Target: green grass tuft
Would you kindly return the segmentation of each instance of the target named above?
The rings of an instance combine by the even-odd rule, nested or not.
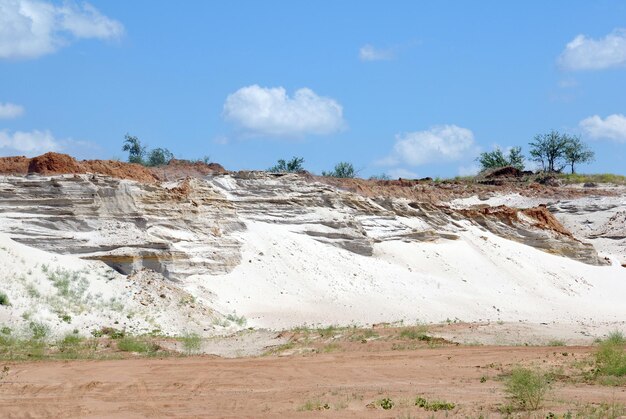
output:
[[[507,378],[505,384],[505,391],[516,405],[522,409],[536,410],[540,407],[545,395],[549,388],[549,384],[547,378],[543,373],[526,368],[520,367],[516,367]]]

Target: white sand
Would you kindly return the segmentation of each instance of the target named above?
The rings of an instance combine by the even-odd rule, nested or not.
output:
[[[565,324],[603,324],[621,322],[626,319],[626,269],[619,266],[591,266],[503,239],[467,224],[468,232],[461,232],[461,240],[418,243],[395,241],[376,244],[374,257],[361,256],[348,251],[322,244],[298,232],[295,226],[248,222],[248,230],[240,235],[243,245],[243,263],[229,274],[217,276],[195,276],[186,282],[191,293],[201,285],[216,295],[213,304],[223,313],[235,312],[246,317],[249,325],[256,327],[286,328],[304,324],[366,324],[396,320],[438,322],[453,318],[465,321],[496,321],[553,322]]]

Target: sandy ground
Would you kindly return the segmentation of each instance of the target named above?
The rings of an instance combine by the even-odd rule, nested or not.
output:
[[[0,384],[0,407],[3,417],[318,417],[431,417],[432,413],[413,405],[417,395],[430,400],[445,400],[457,404],[451,415],[463,417],[499,417],[498,406],[507,403],[499,376],[516,363],[554,367],[588,357],[591,347],[465,347],[461,346],[407,351],[385,351],[374,353],[362,351],[304,356],[227,359],[204,357],[157,359],[135,359],[115,361],[76,361],[9,364],[9,373]],[[556,382],[549,394],[542,410],[524,417],[545,417],[548,412],[575,411],[601,402],[626,404],[626,389],[562,382]],[[372,407],[370,403],[388,396],[396,404],[390,411]],[[329,409],[315,410],[316,406],[326,404]],[[435,417],[444,417],[446,412],[437,412]]]

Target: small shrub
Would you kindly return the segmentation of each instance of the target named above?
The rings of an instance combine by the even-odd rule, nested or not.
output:
[[[624,347],[625,342],[622,334],[618,332],[613,332],[605,341],[601,342],[595,355],[597,375],[620,377],[626,376],[626,351]]]
[[[9,306],[10,304],[9,299],[6,293],[2,292],[0,292],[0,306]]]
[[[324,171],[322,172],[322,176],[330,177],[343,178],[353,178],[357,175],[353,165],[348,162],[341,162],[336,164],[333,170],[328,172]]]
[[[158,346],[149,342],[135,338],[131,337],[124,337],[119,339],[117,343],[117,348],[121,351],[125,352],[144,353],[153,353],[158,350]]]
[[[107,336],[111,338],[112,339],[120,339],[124,337],[125,337],[125,331],[123,330],[116,329],[112,327],[102,327],[102,328],[98,330],[94,330],[91,332],[92,336],[96,337],[97,338]]]
[[[184,350],[187,354],[191,354],[197,352],[201,349],[202,339],[198,334],[194,333],[188,333],[183,336],[180,339],[182,342]]]
[[[377,403],[381,408],[385,410],[389,410],[393,408],[394,406],[394,402],[389,398],[384,398],[380,400]]]
[[[236,324],[241,327],[245,326],[247,322],[247,319],[243,316],[237,316],[236,312],[233,313],[226,316],[227,320]]]
[[[62,339],[61,344],[63,345],[70,346],[74,346],[79,344],[82,342],[82,338],[79,336],[75,334],[68,334]]]
[[[30,322],[29,324],[29,328],[32,334],[32,338],[36,340],[44,340],[48,335],[50,331],[49,326],[43,323],[39,322]]]
[[[435,400],[433,401],[429,401],[422,397],[418,396],[415,401],[415,405],[428,411],[441,411],[439,410],[446,411],[452,410],[457,406],[453,403],[444,401]]]
[[[425,328],[421,327],[412,327],[408,328],[402,330],[398,336],[402,339],[417,340],[424,341],[429,341],[433,338],[427,334]]]
[[[304,405],[298,408],[299,411],[312,411],[329,410],[331,406],[327,403],[322,403],[321,401],[317,400],[308,400]]]
[[[535,410],[539,408],[549,387],[549,384],[544,374],[527,368],[517,367],[511,373],[505,383],[505,390],[514,403],[516,403],[519,408]]]

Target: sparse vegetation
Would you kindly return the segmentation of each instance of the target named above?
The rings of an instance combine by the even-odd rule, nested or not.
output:
[[[148,158],[146,164],[147,166],[154,167],[167,165],[175,156],[167,149],[161,148],[157,148],[152,150],[148,154]]]
[[[619,175],[613,174],[581,174],[575,173],[573,174],[559,174],[558,177],[561,181],[567,184],[580,184],[578,183],[586,184],[584,183],[590,184],[607,183],[619,185],[626,185],[626,176]]]
[[[446,411],[453,410],[456,406],[455,404],[450,402],[437,400],[428,401],[428,400],[420,396],[418,396],[415,401],[415,405],[425,410],[430,411]]]
[[[235,311],[234,313],[226,315],[226,320],[227,320],[236,324],[241,327],[245,326],[247,322],[247,319],[243,316],[238,316]]]
[[[352,164],[348,162],[341,162],[336,164],[333,170],[328,172],[324,171],[322,172],[322,176],[341,178],[353,178],[356,176],[356,172]]]
[[[427,341],[433,340],[431,336],[427,334],[427,328],[422,326],[411,327],[402,329],[399,334],[400,339]]]
[[[202,339],[198,334],[194,333],[187,333],[181,337],[180,340],[182,342],[185,353],[190,354],[197,353],[201,349]]]
[[[319,400],[308,400],[302,406],[298,408],[298,411],[317,411],[326,410],[330,409],[330,405],[327,403],[323,403]]]
[[[34,321],[29,323],[29,328],[31,332],[33,340],[45,340],[50,333],[50,329],[48,325],[44,323],[40,322],[34,322]]]
[[[540,407],[549,388],[549,384],[545,374],[528,368],[520,367],[516,367],[506,379],[505,384],[505,390],[515,406],[520,409],[527,410],[536,410]]]
[[[596,374],[599,376],[620,377],[626,376],[626,349],[625,351],[626,340],[623,334],[618,331],[610,333],[607,338],[601,342],[595,355]]]
[[[126,133],[123,145],[122,150],[129,153],[128,162],[139,164],[146,166],[158,166],[167,165],[175,157],[167,148],[158,148],[148,151],[146,146],[142,145],[138,137],[127,134]]]
[[[505,156],[502,150],[499,147],[490,152],[482,152],[476,160],[481,164],[481,169],[484,170],[497,168],[501,167],[512,166],[520,170],[524,170],[524,157],[521,152],[521,147],[514,147],[509,150],[508,156]]]
[[[8,297],[6,293],[0,291],[0,306],[9,306],[10,304],[9,298]]]
[[[381,408],[385,410],[389,410],[393,408],[395,404],[392,399],[391,399],[387,397],[379,400],[376,403],[376,405],[381,407]]]
[[[276,165],[271,167],[267,170],[268,172],[281,173],[299,173],[304,171],[303,164],[305,159],[301,157],[294,157],[289,160],[279,159]]]
[[[156,344],[140,338],[125,336],[117,341],[117,348],[121,351],[125,352],[142,353],[156,353],[160,347]]]

